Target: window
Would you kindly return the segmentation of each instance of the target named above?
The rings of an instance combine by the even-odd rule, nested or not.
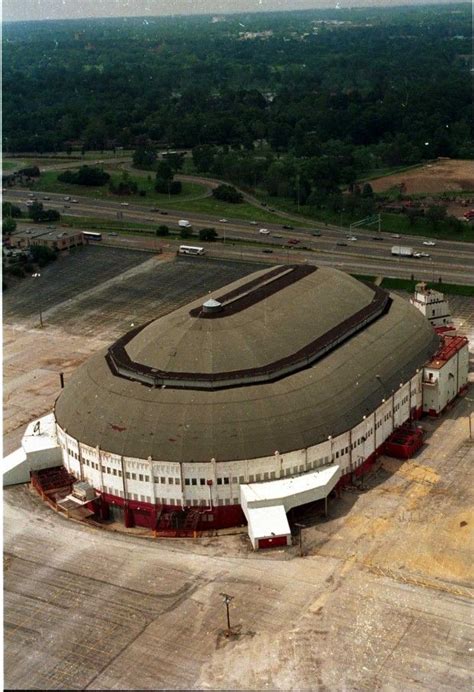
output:
[[[237,483],[238,481],[237,477],[232,477],[232,483]]]
[[[144,475],[146,476],[144,477],[146,482],[149,482],[150,481],[150,477],[148,475]]]
[[[245,481],[245,480],[244,476],[239,476],[239,483],[244,483]]]
[[[126,472],[126,478],[129,479],[130,479],[130,473],[128,472]]]
[[[133,494],[133,499],[137,501],[138,501],[138,495],[134,493]]]
[[[159,483],[159,479],[158,477],[154,477],[154,483],[158,484]]]
[[[272,480],[275,479],[275,472],[273,471],[271,472],[270,473],[270,477]]]
[[[139,481],[143,482],[144,479],[143,474],[139,474]]]
[[[225,505],[230,505],[230,499],[226,498],[224,502],[225,502]]]
[[[200,502],[196,499],[193,499],[192,502],[193,506],[197,506],[199,503]]]
[[[256,481],[260,481],[261,479],[261,474],[256,474]],[[228,480],[229,479],[224,479],[224,483],[225,482],[227,481],[228,484]]]
[[[145,502],[145,496],[140,494],[140,501]]]
[[[192,502],[191,504],[191,500],[185,500],[185,505],[187,506],[191,506]]]
[[[172,477],[168,477],[168,484],[172,484],[174,483],[174,479]]]
[[[134,473],[130,474],[132,475],[132,480],[136,480],[136,474]]]
[[[202,506],[206,506],[206,504],[207,504],[205,499],[201,499],[200,501],[200,505]]]
[[[264,472],[263,477],[265,481],[268,480],[269,475],[268,472]]]
[[[252,483],[254,482],[254,477],[253,475],[249,475],[249,482]]]
[[[217,478],[217,485],[222,485],[222,478]]]
[[[164,477],[160,477],[160,482],[161,484],[165,484],[166,480],[166,478]]]
[[[185,478],[185,485],[188,486],[190,485],[190,480],[189,478]]]
[[[205,485],[205,480],[204,478],[200,478],[200,485]]]
[[[116,476],[117,476],[117,471],[114,467],[113,471],[113,475]]]
[[[196,478],[192,478],[191,480],[191,484],[194,486],[198,485],[197,484],[197,480]]]
[[[174,479],[175,485],[180,485],[181,481],[180,483],[180,478],[176,478]]]

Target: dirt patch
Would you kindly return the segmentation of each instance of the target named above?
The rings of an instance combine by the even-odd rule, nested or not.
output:
[[[414,169],[375,179],[370,183],[374,191],[379,193],[404,184],[404,194],[412,194],[452,192],[464,190],[474,190],[474,161],[468,160],[439,159],[438,161]]]

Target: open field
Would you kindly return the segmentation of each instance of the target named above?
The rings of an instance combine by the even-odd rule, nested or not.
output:
[[[159,205],[164,206],[178,206],[188,200],[208,194],[207,188],[197,183],[187,182],[182,182],[182,192],[178,195],[172,195],[157,193],[154,189],[154,175],[150,173],[150,180],[146,177],[134,177],[130,175],[130,181],[136,181],[140,190],[146,191],[146,196],[134,195],[121,196],[113,194],[109,191],[108,184],[101,186],[86,186],[66,183],[56,180],[61,171],[47,171],[42,173],[39,179],[31,186],[31,190],[64,194],[71,196],[86,196],[113,201],[126,201],[147,206]],[[121,174],[112,174],[111,179],[117,184],[121,181]]]
[[[474,161],[468,160],[439,159],[438,161],[398,173],[371,180],[371,186],[375,192],[384,192],[404,183],[406,187],[405,193],[409,195],[423,193],[430,194],[436,194],[444,192],[474,190]]]
[[[297,518],[305,524],[302,535],[304,558],[299,557],[298,540],[292,548],[252,554],[245,533],[195,539],[158,540],[108,532],[64,519],[50,510],[24,485],[4,491],[4,647],[5,687],[12,689],[142,689],[427,690],[467,690],[471,688],[472,606],[473,484],[474,444],[468,440],[468,418],[473,396],[471,391],[453,405],[442,419],[421,421],[426,433],[425,446],[407,463],[383,457],[361,490],[345,491],[340,499],[330,501],[328,518],[322,519],[312,505],[300,508]],[[24,281],[5,293],[4,366],[6,452],[12,451],[26,422],[50,410],[59,391],[59,371],[67,376],[90,354],[103,347],[134,323],[150,318],[254,270],[250,263],[170,260],[149,253],[89,247],[46,268],[44,293],[45,329],[38,329],[33,281]],[[474,343],[473,299],[451,298],[454,317]],[[233,596],[230,613],[233,635],[226,637],[222,592]]]

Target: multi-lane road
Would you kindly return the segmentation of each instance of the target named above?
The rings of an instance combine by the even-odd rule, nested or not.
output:
[[[325,226],[316,222],[310,226],[296,226],[292,229],[282,227],[298,222],[283,218],[277,222],[265,223],[229,219],[223,222],[210,215],[184,211],[166,210],[166,215],[151,210],[150,205],[117,202],[82,196],[66,200],[64,194],[35,192],[36,198],[47,206],[59,210],[64,219],[71,216],[117,220],[148,224],[153,227],[162,224],[177,228],[179,219],[187,218],[195,228],[210,226],[215,228],[224,242],[210,246],[209,255],[237,256],[243,258],[266,254],[267,258],[277,261],[305,261],[331,265],[353,272],[410,278],[412,274],[417,278],[437,281],[441,277],[444,282],[474,284],[474,244],[453,241],[437,240],[434,246],[423,245],[429,238],[405,235],[398,237],[388,233],[358,229],[353,236],[357,240],[350,240],[348,229],[334,226]],[[4,192],[4,198],[27,210],[28,191],[9,189]],[[429,257],[396,257],[391,254],[392,245],[410,246],[417,252],[425,252]],[[112,244],[141,245],[145,240],[137,230],[136,236],[104,237]],[[253,241],[261,244],[255,246],[239,243],[234,241]],[[259,233],[263,225],[268,230],[268,234]]]

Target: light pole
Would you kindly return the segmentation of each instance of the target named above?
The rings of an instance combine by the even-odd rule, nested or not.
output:
[[[223,596],[223,601],[226,607],[227,627],[226,637],[230,636],[231,632],[229,605],[234,597],[224,593],[221,593],[222,598]]]
[[[39,283],[38,286],[39,309],[40,325],[41,328],[43,328],[42,310],[41,299],[42,298],[40,289],[41,283]],[[33,274],[32,273],[32,278],[34,278],[38,279],[41,277],[41,273],[37,272]]]

